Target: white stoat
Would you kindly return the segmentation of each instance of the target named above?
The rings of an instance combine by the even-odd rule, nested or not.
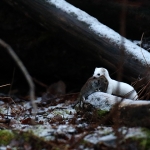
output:
[[[104,75],[108,81],[108,87],[106,93],[112,94],[120,96],[131,99],[136,100],[138,97],[137,93],[134,88],[130,85],[122,82],[119,82],[110,78],[109,74],[107,69],[103,68],[95,68],[95,70],[93,76],[96,77],[96,78],[102,76],[100,75]]]

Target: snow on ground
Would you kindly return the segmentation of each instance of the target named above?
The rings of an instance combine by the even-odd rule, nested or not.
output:
[[[105,145],[109,147],[114,147],[114,149],[117,145],[117,136],[116,138],[115,133],[111,127],[104,127],[99,129],[98,129],[91,134],[90,134],[86,136],[85,136],[84,140],[94,144],[100,143],[104,143]],[[119,131],[122,136],[123,134],[124,139],[126,139],[132,137],[145,138],[146,136],[146,134],[140,129],[142,128],[130,128],[122,127],[117,130]]]
[[[133,40],[132,42],[137,45],[141,45],[141,41],[137,40]],[[130,39],[130,41],[131,41],[131,40]]]
[[[121,47],[123,44],[126,50],[126,53],[133,55],[133,58],[136,59],[140,60],[143,64],[146,64],[145,60],[146,58],[147,63],[150,64],[150,56],[149,52],[146,51],[135,44],[127,39],[123,37],[119,34],[110,28],[101,23],[95,18],[91,16],[85,12],[75,7],[64,0],[47,0],[48,3],[55,6],[56,7],[69,14],[72,15],[76,16],[77,20],[83,23],[83,22],[88,25],[89,29],[90,29],[94,32],[99,36],[104,38],[104,39],[108,40],[115,45],[119,47]],[[144,54],[144,58],[143,56]]]
[[[9,116],[7,117],[11,119],[11,121],[9,126],[13,130],[24,131],[24,132],[28,131],[39,137],[41,137],[46,141],[55,141],[56,139],[63,142],[71,141],[73,137],[76,140],[81,138],[86,143],[88,142],[95,145],[96,144],[101,143],[108,147],[116,147],[117,143],[117,137],[113,128],[101,125],[96,127],[92,129],[90,124],[83,120],[81,116],[76,114],[76,110],[71,107],[72,104],[65,101],[63,102],[65,103],[59,103],[54,106],[48,105],[47,104],[44,108],[43,106],[38,107],[38,114],[35,116],[32,115],[31,107],[30,102],[26,101],[28,102],[18,103],[14,103],[10,105],[8,111],[7,110],[7,105],[1,105],[1,113],[5,114],[8,112]],[[98,107],[100,103],[104,103],[99,107],[104,108],[103,107],[107,110],[109,110],[111,106],[110,104],[114,104],[116,101],[116,97],[114,96],[111,97],[111,101],[108,97],[109,94],[104,93],[100,92],[97,92],[89,96],[89,98],[92,102],[92,98],[96,100],[97,100],[96,104]],[[120,127],[122,128],[118,128],[118,132],[119,132],[123,135],[123,139],[127,139],[133,137],[146,137],[145,133],[140,129],[142,128],[132,128]],[[38,98],[35,102],[40,104],[41,102],[41,98]],[[85,149],[85,147],[81,144],[79,145],[80,149]],[[75,119],[75,123],[68,122],[73,118]],[[136,101],[130,100],[130,102],[138,102],[140,101]],[[6,149],[6,147],[0,147],[0,149]],[[109,105],[107,104],[108,101]],[[120,100],[120,98],[117,99]],[[33,120],[34,122],[31,121]]]

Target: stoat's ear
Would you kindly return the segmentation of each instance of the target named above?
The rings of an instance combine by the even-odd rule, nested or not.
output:
[[[99,67],[96,67],[95,70],[99,69]]]
[[[106,68],[105,71],[108,71]]]

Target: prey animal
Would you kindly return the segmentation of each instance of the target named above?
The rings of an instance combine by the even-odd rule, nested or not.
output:
[[[97,91],[106,92],[107,90],[108,85],[108,81],[105,76],[101,75],[103,76],[97,77],[99,78],[91,77],[90,77],[81,89],[80,93],[77,99],[77,103],[75,105],[79,103],[80,103],[80,107],[81,105],[81,103],[84,102],[87,97],[93,93]]]

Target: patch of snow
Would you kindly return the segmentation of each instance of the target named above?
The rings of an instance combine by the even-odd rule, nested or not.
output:
[[[63,103],[59,103],[61,104],[57,104],[56,106],[49,106],[49,110],[52,109],[63,108],[63,107],[66,108],[64,106],[66,105]]]
[[[46,117],[49,118],[53,118],[55,115],[51,113]]]
[[[120,98],[118,97],[113,96],[105,93],[100,92],[96,92],[92,94],[87,97],[89,98],[84,101],[87,102],[91,104],[97,108],[103,110],[109,111],[112,107],[112,106],[118,102],[119,102]],[[112,96],[110,101],[109,95],[110,96]]]
[[[83,124],[78,124],[77,127],[80,128],[84,128],[88,126],[88,124],[86,123],[81,123]]]
[[[59,125],[57,131],[57,133],[64,133],[75,132],[76,130],[73,126],[69,125]]]
[[[94,144],[101,143],[99,142],[103,143],[103,142],[108,146],[115,147],[116,145],[116,141],[117,137],[112,134],[107,135],[103,136],[99,135],[99,133],[95,132],[95,133],[87,135],[84,139],[84,140]]]
[[[112,131],[113,133],[113,128],[111,127],[107,127],[103,126],[102,128],[102,126],[98,126],[97,129],[98,133],[102,135],[107,135],[111,133]]]
[[[0,101],[0,105],[3,105],[5,103],[2,101]]]
[[[53,140],[55,139],[55,135],[59,134],[74,133],[75,133],[76,130],[73,126],[69,125],[58,125],[54,126],[53,124],[53,126],[49,125],[45,125],[39,126],[41,125],[36,125],[36,127],[32,129],[32,132],[36,135],[40,137],[42,137],[46,140]]]
[[[1,107],[0,112],[0,113],[4,114],[11,115],[11,107],[10,107],[4,106],[6,107]]]
[[[56,133],[56,129],[53,129],[52,126],[48,125],[44,125],[42,126],[36,126],[36,128],[33,128],[32,131],[34,134],[40,137],[42,137],[46,140],[54,140],[55,138],[53,135],[55,131]]]
[[[123,37],[119,34],[113,30],[101,23],[95,18],[91,16],[85,12],[75,7],[64,0],[47,0],[48,3],[55,6],[56,7],[69,14],[72,15],[76,16],[77,20],[81,22],[83,22],[88,25],[89,29],[90,29],[94,32],[100,37],[101,37],[105,40],[109,40],[112,43],[119,47],[123,47],[121,46],[124,45],[127,54],[131,54],[133,57],[133,59],[137,59],[141,61],[141,63],[146,64],[145,60],[146,59],[147,63],[150,64],[150,54],[146,51],[135,44],[127,39]],[[145,59],[144,60],[143,56],[144,54]],[[143,55],[142,54],[143,52]]]
[[[41,114],[48,111],[48,108],[39,108],[38,110],[38,114]]]
[[[47,109],[52,110],[53,110],[52,113],[51,112],[48,116],[48,118],[52,118],[56,115],[60,115],[63,116],[61,117],[65,119],[69,118],[67,119],[72,118],[73,118],[75,113],[76,113],[76,110],[74,109],[70,106],[67,106],[66,108],[65,104],[59,104],[55,106],[51,106]]]
[[[7,147],[5,146],[0,146],[0,150],[7,150]]]
[[[139,100],[133,101],[129,99],[125,99],[121,102],[120,107],[122,107],[128,105],[150,105],[150,101],[143,100]]]
[[[103,129],[102,127],[100,131],[97,127],[97,130],[93,133],[86,136],[85,136],[84,140],[94,144],[101,143],[103,143],[108,146],[115,147],[117,143],[116,142],[117,137],[116,137],[114,133],[113,128],[109,127],[103,127]],[[144,137],[142,138],[146,137],[146,135],[142,130],[141,128],[132,128],[122,127],[117,130],[123,135],[122,137],[123,139],[127,139],[133,137]],[[107,135],[106,133],[107,130]],[[120,140],[122,140],[121,138]]]
[[[41,97],[37,97],[37,99],[33,102],[37,103],[41,103],[42,99]]]
[[[141,41],[135,40],[131,41],[137,45],[141,45]]]
[[[123,99],[119,97],[111,95],[106,93],[100,92],[96,92],[88,96],[88,98],[84,101],[89,103],[91,104],[96,108],[103,110],[109,111],[116,103],[121,102],[119,106],[120,107],[122,107],[128,105],[149,105],[150,103],[150,101],[138,100],[134,100],[136,101],[128,99]]]
[[[25,102],[24,104],[24,108],[27,109],[31,109],[32,107],[31,102]]]
[[[127,129],[127,134],[125,136],[126,139],[132,137],[138,137],[138,138],[142,137],[146,137],[146,135],[142,130],[141,128],[127,128],[126,131]]]

